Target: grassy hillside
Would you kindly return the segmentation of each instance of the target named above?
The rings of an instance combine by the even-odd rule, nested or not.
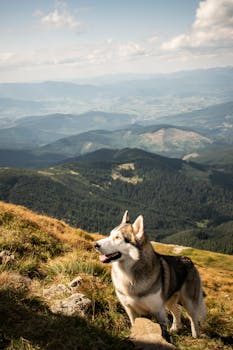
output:
[[[170,236],[182,231],[192,233],[179,235],[179,244],[192,245],[200,248],[233,254],[233,242],[228,238],[232,235],[233,189],[233,178],[231,173],[225,173],[212,168],[176,159],[170,159],[135,149],[109,150],[105,149],[71,160],[56,167],[40,170],[34,170],[0,169],[0,199],[9,202],[26,206],[41,213],[45,213],[92,232],[98,231],[105,234],[111,229],[117,217],[120,221],[122,213],[127,209],[135,216],[144,213],[148,233],[153,241],[166,239],[172,243],[176,243],[177,237]]]
[[[115,296],[110,277],[109,267],[101,264],[93,247],[93,242],[100,235],[91,235],[82,230],[72,228],[63,222],[33,213],[25,208],[0,202],[0,251],[6,249],[15,255],[15,260],[12,264],[0,264],[0,348],[7,350],[33,350],[106,349],[131,349],[132,345],[127,339],[129,332],[129,323],[126,315]],[[232,305],[233,291],[233,257],[225,255],[191,249],[186,249],[181,253],[189,256],[193,259],[202,275],[208,310],[207,322],[203,326],[202,337],[196,340],[191,338],[188,320],[184,317],[184,326],[178,335],[173,335],[170,340],[182,350],[214,349],[223,350],[231,350],[233,319],[233,309]],[[50,301],[44,297],[43,290],[55,284],[66,284],[78,275],[82,277],[82,283],[78,289],[91,299],[91,307],[85,317],[60,315],[50,312]],[[162,253],[174,253],[174,246],[159,244],[155,244],[155,249]]]

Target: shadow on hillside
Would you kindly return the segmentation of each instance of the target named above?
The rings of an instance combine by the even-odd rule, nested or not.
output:
[[[0,349],[6,349],[12,341],[16,343],[21,337],[29,342],[33,347],[49,350],[67,350],[86,349],[90,350],[107,349],[129,349],[133,348],[132,344],[126,340],[124,341],[110,335],[105,331],[97,328],[92,325],[85,319],[78,317],[70,317],[51,313],[47,306],[42,303],[41,300],[27,296],[27,294],[18,293],[14,290],[8,290],[0,291]]]

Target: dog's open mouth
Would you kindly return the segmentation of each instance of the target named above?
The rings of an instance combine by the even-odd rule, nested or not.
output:
[[[115,252],[115,253],[103,255],[100,256],[100,261],[104,263],[108,263],[115,260],[119,259],[121,257],[121,253],[119,252]]]

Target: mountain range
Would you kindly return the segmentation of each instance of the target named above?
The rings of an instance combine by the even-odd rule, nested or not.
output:
[[[81,133],[90,130],[96,129],[97,125],[102,128],[109,130],[126,126],[132,122],[133,118],[132,116],[125,114],[110,113],[94,111],[92,111],[80,115],[60,114],[56,114],[41,116],[27,117],[19,119],[15,122],[15,126],[8,128],[2,128],[0,131],[0,148],[5,149],[30,149],[47,144],[67,136]]]
[[[72,82],[64,81],[52,81],[29,83],[0,83],[0,126],[9,127],[14,126],[14,121],[26,116],[36,115],[37,116],[60,113],[61,114],[81,114],[92,110],[127,114],[135,115],[141,120],[153,120],[161,116],[171,115],[196,110],[212,105],[232,100],[233,90],[233,67],[222,67],[209,69],[186,71],[167,74],[147,75],[128,75],[104,77],[104,79],[97,79],[91,82],[79,81]]]
[[[143,212],[151,239],[182,244],[224,252],[232,253],[233,152],[233,94],[233,67],[216,69],[200,70],[163,75],[134,77],[129,79],[85,84],[66,82],[48,82],[24,84],[0,84],[0,199],[17,204],[22,204],[39,212],[48,214],[89,230],[107,233],[126,208],[135,216]]]
[[[189,153],[193,152],[210,144],[213,142],[210,138],[205,136],[200,133],[180,127],[176,127],[171,125],[158,125],[146,127],[136,125],[131,126],[131,127],[113,131],[99,130],[91,131],[62,139],[43,147],[38,150],[39,155],[48,153],[55,154],[62,154],[67,157],[71,157],[90,152],[103,148],[113,148],[136,147],[155,153],[180,158]]]
[[[101,82],[100,80],[91,84],[80,83],[78,82],[50,81],[34,83],[0,83],[0,97],[25,100],[47,100],[63,98],[89,98],[101,96],[115,97],[142,96],[162,96],[171,94],[191,96],[197,95],[206,97],[212,94],[212,96],[222,96],[225,98],[231,98],[232,94],[233,67],[223,67],[221,68],[202,69],[189,71],[182,71],[168,74],[144,75],[136,75],[132,77],[122,76],[120,80],[112,81],[112,77]]]
[[[0,166],[15,166],[22,167],[45,167],[67,158],[76,156],[103,148],[114,148],[134,147],[139,148],[162,155],[187,159],[200,156],[205,153],[205,149],[230,148],[233,141],[233,101],[190,112],[172,116],[166,116],[157,120],[156,125],[143,121],[135,124],[135,116],[127,114],[110,113],[93,111],[79,115],[56,114],[37,117],[31,117],[21,118],[15,121],[16,126],[9,128],[1,128],[0,133]],[[158,123],[166,120],[172,124]],[[95,130],[98,125],[99,129]]]
[[[142,213],[145,217],[146,227],[151,239],[159,241],[167,241],[171,243],[184,242],[200,248],[218,251],[232,254],[233,202],[233,178],[232,173],[221,171],[211,167],[176,159],[168,158],[136,149],[127,149],[119,150],[104,149],[61,163],[60,165],[41,170],[0,169],[0,200],[26,206],[40,213],[45,213],[92,232],[96,231],[107,233],[116,223],[126,208],[135,216]]]
[[[171,116],[167,116],[164,118],[158,118],[157,122],[162,122],[165,118],[167,122],[177,126],[188,126],[197,132],[201,132],[210,137],[215,141],[223,143],[233,144],[233,101],[229,101],[229,102],[221,104],[209,106],[207,108],[194,111]]]

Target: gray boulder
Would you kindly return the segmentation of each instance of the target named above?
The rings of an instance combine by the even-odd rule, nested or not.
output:
[[[50,286],[52,287],[43,290],[43,295],[48,299],[52,299],[68,293],[70,294],[71,293],[71,289],[65,285],[63,284],[57,284],[59,285]]]
[[[89,299],[84,295],[80,293],[75,293],[65,299],[57,301],[51,306],[51,311],[55,313],[61,313],[67,316],[71,316],[76,315],[85,316],[86,313],[88,309],[91,304],[91,300]]]

